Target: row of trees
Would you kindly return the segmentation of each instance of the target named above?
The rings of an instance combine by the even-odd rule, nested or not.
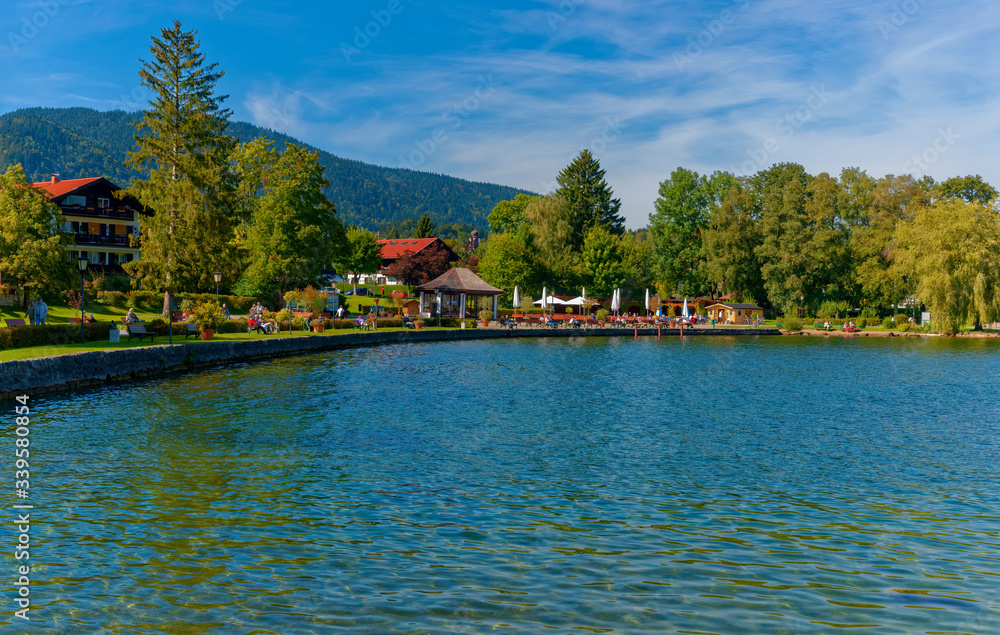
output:
[[[930,308],[939,330],[953,332],[963,324],[980,325],[1000,318],[1000,218],[994,205],[998,192],[979,176],[956,177],[937,184],[932,178],[890,175],[875,179],[859,168],[845,168],[839,176],[808,174],[800,164],[778,164],[745,178],[721,171],[707,176],[679,167],[661,184],[647,231],[624,232],[611,191],[597,162],[586,150],[559,175],[559,190],[547,197],[520,196],[497,205],[488,219],[493,233],[481,254],[480,275],[509,293],[516,286],[535,294],[545,285],[568,290],[585,286],[591,296],[607,296],[618,286],[641,296],[644,287],[653,286],[662,297],[718,297],[725,294],[787,313],[804,306],[811,315],[831,306],[859,308],[872,317],[919,304]]]
[[[488,218],[491,231],[489,239],[480,249],[478,271],[484,279],[510,294],[516,285],[527,293],[540,293],[543,286],[568,290],[586,287],[589,296],[608,296],[616,287],[639,288],[649,283],[648,246],[637,240],[637,235],[625,231],[618,200],[604,178],[605,172],[589,151],[585,150],[557,176],[558,188],[552,195],[534,197],[523,194],[498,204]]]
[[[871,314],[890,312],[902,305],[920,303],[930,307],[940,329],[953,332],[960,324],[992,321],[1000,317],[994,288],[1000,281],[994,271],[997,263],[988,246],[995,245],[1000,218],[990,205],[998,192],[978,176],[955,178],[939,183],[928,177],[887,175],[877,180],[858,168],[845,168],[837,178],[826,173],[811,176],[798,164],[780,164],[743,179],[721,171],[707,177],[679,167],[661,186],[649,226],[654,274],[662,291],[690,295],[733,293],[745,301],[768,305],[787,312],[804,304],[814,314],[823,303],[837,302],[866,309]],[[984,250],[963,250],[961,264],[947,246],[961,245],[966,239]]]

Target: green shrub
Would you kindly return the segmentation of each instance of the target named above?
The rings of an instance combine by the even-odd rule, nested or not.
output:
[[[894,322],[892,316],[888,316],[882,321],[882,326],[884,329],[891,330],[895,329],[897,326],[896,322]]]
[[[156,310],[160,310],[163,305],[163,295],[157,292],[147,291],[132,291],[129,295],[129,303],[132,308],[137,307]]]
[[[869,319],[874,322],[878,317],[878,312],[875,307],[867,306],[860,311],[860,317]]]
[[[118,291],[102,291],[98,293],[98,302],[106,306],[111,306],[119,308],[126,308],[129,301],[128,294]]]
[[[219,333],[244,333],[248,331],[248,320],[244,318],[238,318],[240,319],[223,320],[219,325],[217,331]]]
[[[54,325],[18,326],[0,329],[0,349],[9,349],[35,346],[58,345],[80,342],[80,325],[52,324]],[[84,328],[84,341],[107,341],[113,323],[109,322],[86,324]]]
[[[786,317],[783,322],[785,330],[793,332],[801,331],[803,327],[802,320],[796,317]]]
[[[862,317],[858,322],[858,326],[861,330],[862,329],[866,328],[868,325],[868,320],[866,317]]]

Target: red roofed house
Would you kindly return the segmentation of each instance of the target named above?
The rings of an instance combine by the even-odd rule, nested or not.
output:
[[[386,268],[407,252],[416,255],[433,245],[437,245],[448,252],[450,263],[459,260],[458,256],[448,245],[438,238],[408,238],[404,239],[392,239],[378,240],[377,242],[381,248],[382,262],[382,269]],[[375,277],[374,282],[378,284],[401,284],[393,279],[388,277],[380,271]],[[361,275],[358,280],[363,284],[368,282],[367,276]]]
[[[140,252],[137,245],[130,242],[130,237],[139,237],[137,213],[149,214],[135,198],[130,196],[114,197],[121,189],[103,177],[61,180],[54,174],[49,182],[33,183],[33,186],[45,190],[52,202],[59,206],[64,217],[63,232],[72,235],[76,245],[68,248],[73,258],[83,255],[88,258],[91,266],[108,273],[123,273],[122,264],[139,258]]]

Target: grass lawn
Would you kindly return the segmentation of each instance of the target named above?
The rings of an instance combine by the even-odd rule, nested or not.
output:
[[[95,303],[85,302],[85,310],[88,316],[93,312],[96,320],[100,322],[107,322],[114,321],[120,323],[122,318],[127,314],[128,309],[106,306]],[[78,317],[78,312],[64,303],[51,303],[47,301],[49,312],[45,324],[67,324],[70,317]],[[0,319],[12,318],[25,319],[25,312],[20,308],[0,307]],[[158,313],[142,310],[136,306],[136,314],[142,319],[147,321],[161,317]]]

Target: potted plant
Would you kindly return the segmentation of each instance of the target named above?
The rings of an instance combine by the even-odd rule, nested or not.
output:
[[[180,305],[180,309],[182,313],[182,318],[187,319],[191,316],[191,312],[195,307],[194,303],[190,299],[186,298],[181,301]]]
[[[602,308],[596,312],[595,316],[599,323],[602,328],[604,327],[608,316],[608,311]]]
[[[483,327],[488,327],[489,323],[492,318],[492,311],[484,308],[479,311],[479,317],[483,324]]]
[[[423,328],[424,324],[425,324],[424,320],[415,320],[414,323],[414,328],[418,330]]]
[[[213,339],[216,326],[219,322],[226,319],[220,305],[216,302],[204,302],[197,305],[191,310],[191,316],[198,326],[200,330],[201,339],[206,341]]]
[[[311,322],[312,329],[314,333],[324,333],[326,326],[324,319],[318,318]]]

